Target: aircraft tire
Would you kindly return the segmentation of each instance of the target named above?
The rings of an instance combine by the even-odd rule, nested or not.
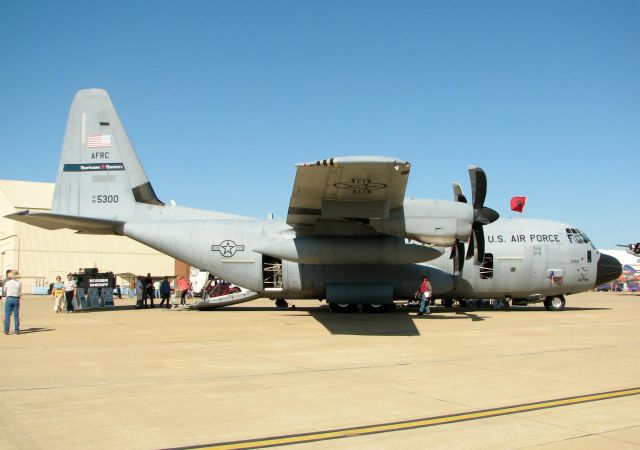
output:
[[[544,303],[545,308],[549,311],[560,311],[564,310],[565,306],[565,301],[564,297],[560,295],[560,296],[549,297],[545,298]]]
[[[276,299],[275,302],[275,304],[277,308],[287,308],[288,306],[288,302],[284,299]]]
[[[390,304],[361,304],[363,312],[368,313],[384,313],[389,311],[394,305]]]
[[[332,312],[337,313],[353,313],[358,311],[358,305],[356,304],[348,304],[330,303],[330,308]]]
[[[441,300],[443,307],[451,308],[453,305],[454,300],[450,298],[445,298]]]
[[[463,299],[459,299],[461,300],[458,300],[460,308],[461,307],[466,307],[467,305],[467,301]]]

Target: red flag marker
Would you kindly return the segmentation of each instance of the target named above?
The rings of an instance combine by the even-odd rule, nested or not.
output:
[[[526,197],[519,196],[515,196],[511,198],[510,204],[511,210],[516,211],[522,213],[526,202]]]

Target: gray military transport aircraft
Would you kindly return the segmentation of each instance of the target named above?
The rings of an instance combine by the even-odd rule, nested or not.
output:
[[[429,276],[436,297],[449,307],[454,300],[488,298],[512,300],[518,304],[542,302],[548,310],[563,310],[566,295],[588,290],[620,276],[621,264],[613,257],[600,253],[581,230],[559,222],[525,219],[500,219],[494,210],[484,206],[487,184],[485,173],[479,167],[469,167],[473,200],[468,203],[459,184],[453,184],[454,201],[404,198],[411,164],[399,159],[375,156],[338,157],[298,165],[286,220],[263,220],[231,214],[166,205],[157,198],[106,91],[99,89],[79,90],[70,109],[52,206],[50,213],[22,211],[6,217],[51,230],[67,228],[90,234],[114,234],[128,237],[248,289],[240,299],[205,299],[200,305],[215,307],[262,296],[275,299],[278,306],[286,305],[286,299],[325,299],[333,311],[385,311],[397,299],[411,299],[423,275]]]

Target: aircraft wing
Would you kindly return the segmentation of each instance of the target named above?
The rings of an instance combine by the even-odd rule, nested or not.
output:
[[[336,223],[345,223],[362,222],[368,219],[388,219],[390,211],[402,207],[411,164],[405,161],[388,157],[370,156],[357,156],[355,157],[340,157],[308,163],[297,164],[296,177],[288,211],[287,223],[299,232],[312,231],[322,223],[334,222],[330,229],[336,230]],[[364,227],[360,227],[363,233],[368,232]]]

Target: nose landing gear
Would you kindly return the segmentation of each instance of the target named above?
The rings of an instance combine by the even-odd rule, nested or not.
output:
[[[545,298],[544,303],[545,308],[549,311],[559,311],[564,310],[565,306],[565,298],[561,295],[557,295],[559,296],[547,297]]]

